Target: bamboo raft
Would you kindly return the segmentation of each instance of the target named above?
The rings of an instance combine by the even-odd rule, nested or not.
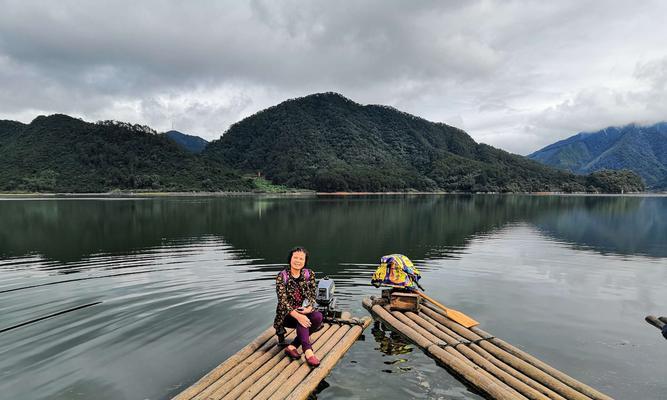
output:
[[[325,322],[321,329],[311,335],[311,342],[316,356],[322,361],[318,368],[311,368],[305,361],[303,354],[300,360],[291,360],[284,352],[276,337],[274,328],[270,327],[245,347],[222,363],[198,381],[175,397],[174,400],[253,399],[288,399],[292,400],[305,399],[315,390],[320,382],[326,377],[336,364],[370,324],[372,318],[351,319],[349,313],[343,313],[341,320],[354,323],[352,324]],[[284,340],[291,341],[295,336],[295,329],[288,329]]]
[[[448,318],[443,310],[428,302],[422,302],[417,312],[391,311],[386,299],[365,298],[363,302],[364,307],[390,327],[408,338],[455,375],[490,398],[511,400],[524,399],[542,400],[546,399],[561,400],[569,399],[582,400],[612,400],[610,397],[561,372],[519,349],[477,327],[467,328]]]

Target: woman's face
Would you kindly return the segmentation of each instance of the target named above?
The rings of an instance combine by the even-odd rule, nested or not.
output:
[[[291,268],[295,269],[300,270],[304,267],[305,263],[306,256],[304,252],[300,251],[295,251],[292,255],[290,263],[291,267]]]

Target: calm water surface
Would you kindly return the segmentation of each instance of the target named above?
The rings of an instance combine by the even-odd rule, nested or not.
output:
[[[642,319],[648,314],[667,315],[667,197],[481,196],[407,196],[288,198],[43,199],[0,200],[0,392],[3,399],[165,399],[175,395],[271,325],[275,306],[274,278],[290,248],[299,243],[311,251],[311,266],[319,276],[334,277],[342,307],[364,316],[361,299],[378,291],[367,285],[381,255],[398,251],[407,255],[422,269],[424,286],[431,296],[476,318],[482,327],[571,375],[619,399],[667,399],[667,341]],[[412,345],[377,326],[352,347],[320,388],[318,399],[414,398],[419,399],[481,399]],[[35,318],[77,307],[83,307],[39,322]]]

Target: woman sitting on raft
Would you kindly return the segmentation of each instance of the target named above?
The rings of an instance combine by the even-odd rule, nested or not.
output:
[[[308,260],[308,253],[306,249],[301,247],[295,247],[289,253],[288,260],[289,266],[278,274],[276,281],[276,289],[278,300],[274,325],[276,332],[282,332],[285,327],[296,328],[297,335],[293,342],[285,348],[285,353],[293,359],[299,359],[300,355],[297,349],[301,345],[308,365],[315,367],[321,363],[314,354],[310,340],[310,334],[318,330],[322,323],[323,315],[318,311],[314,310],[316,288],[314,272],[306,268]]]

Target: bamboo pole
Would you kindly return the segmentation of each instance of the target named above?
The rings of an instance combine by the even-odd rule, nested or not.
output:
[[[311,372],[311,368],[305,361],[299,360],[298,367],[289,374],[279,375],[280,380],[276,386],[274,392],[270,397],[270,399],[285,399],[306,376]],[[323,359],[326,354],[350,331],[351,327],[346,325],[340,327],[334,335],[315,353],[318,358]]]
[[[552,400],[565,400],[565,398],[547,387],[521,373],[490,354],[485,350],[474,343],[469,341],[450,329],[436,321],[427,315],[420,312],[417,316],[432,325],[440,331],[456,340],[458,344],[454,345],[457,350],[461,350],[461,348],[469,348],[505,372]]]
[[[452,337],[456,340],[460,342],[464,341],[468,341],[467,340],[455,332],[443,325],[433,319],[432,318],[421,311],[420,310],[419,315],[419,316],[438,328],[440,330],[448,335]]]
[[[470,347],[472,349],[483,357],[491,362],[499,368],[513,376],[529,386],[553,400],[566,400],[564,397],[546,386],[522,373],[491,354],[476,344],[472,343],[471,342]]]
[[[566,399],[547,387],[523,374],[500,360],[493,356],[485,350],[474,343],[470,343],[468,346],[473,350],[502,370],[523,382],[529,386],[545,395],[552,400],[566,400]],[[448,328],[441,324],[422,312],[419,312],[418,316],[431,324],[444,333],[450,336],[460,342],[469,342],[469,341]]]
[[[231,379],[240,373],[262,356],[268,351],[275,346],[277,342],[277,338],[274,336],[268,340],[258,349],[236,365],[224,375],[214,382],[212,382],[209,386],[193,397],[193,400],[200,400],[214,391],[227,379]]]
[[[231,371],[220,379],[213,383],[207,388],[192,399],[197,400],[209,399],[212,394],[216,392],[227,391],[231,390],[235,382],[240,382],[281,350],[279,346],[276,346],[278,342],[277,337],[274,336],[268,340],[261,350],[255,353],[258,355],[253,354],[253,357],[240,363]],[[295,337],[297,331],[293,330],[286,336],[286,340]]]
[[[285,357],[272,369],[249,387],[238,399],[241,400],[253,399],[268,386],[270,385],[279,374],[289,368],[295,361],[288,357]],[[320,337],[313,341],[313,349],[314,351],[321,346],[321,343],[323,343],[338,329],[338,325],[327,325],[328,327],[316,332],[316,334],[322,332]]]
[[[305,400],[316,389],[319,382],[327,376],[333,368],[359,337],[363,331],[371,324],[371,318],[366,317],[361,320],[364,324],[361,326],[353,326],[342,338],[328,353],[322,360],[320,365],[311,372],[290,394],[286,400]]]
[[[439,336],[417,323],[412,319],[407,316],[407,314],[400,311],[388,311],[396,318],[400,321],[414,330],[432,343],[438,346],[441,344],[445,345],[444,350],[453,356],[456,357],[496,384],[514,395],[517,399],[527,399],[524,395],[490,373],[482,366],[477,364],[453,347],[445,344],[449,344]]]
[[[457,327],[456,332],[461,333],[467,331],[486,339],[490,342],[510,355],[515,357],[524,362],[529,364],[542,371],[588,397],[595,400],[612,400],[612,398],[558,370],[541,361],[527,353],[484,331],[478,327],[473,327],[468,330],[457,324],[448,324],[447,326],[452,328]],[[434,305],[429,303],[425,303],[428,309],[438,314],[451,321],[439,308]],[[545,384],[545,382],[540,383]]]
[[[391,311],[386,307],[384,308],[400,321],[414,330],[432,343],[440,347],[442,344],[445,351],[458,358],[462,361],[466,363],[472,368],[476,370],[481,374],[485,376],[497,385],[510,392],[516,397],[520,399],[525,399],[525,396],[514,389],[491,374],[471,360],[452,347],[446,345],[447,343],[442,338],[423,327],[407,316],[407,314],[400,311]]]
[[[273,398],[281,398],[276,394],[273,393],[282,387],[289,387],[290,384],[294,385],[297,384],[294,380],[287,384],[285,382],[292,377],[299,368],[303,368],[304,361],[299,361],[299,363],[292,363],[276,377],[272,381],[268,386],[261,391],[258,395],[254,397],[254,400],[264,400],[270,397]],[[339,326],[342,332],[337,332],[336,334],[341,336],[336,339],[331,339],[332,342],[326,344],[333,346],[335,341],[339,340],[349,328],[348,324],[341,327]],[[314,353],[319,357],[329,351],[325,348],[320,350],[314,345]],[[353,321],[359,321],[356,319],[351,319],[351,314],[348,312],[343,312],[341,319]],[[287,389],[283,391],[285,397],[289,392]],[[307,369],[303,369],[302,371],[307,371]]]
[[[445,341],[448,345],[447,349],[459,352],[476,364],[483,368],[498,379],[524,396],[532,400],[548,400],[549,398],[532,387],[500,368],[490,360],[482,356],[466,345],[457,341],[452,337],[439,330],[438,328],[416,314],[409,311],[406,316],[425,329]]]
[[[275,398],[274,392],[279,389],[300,366],[305,362],[303,359],[299,359],[292,362],[284,369],[264,388],[252,399],[257,400],[265,400],[269,398]],[[313,352],[317,352],[323,346],[336,335],[341,335],[345,332],[338,332],[346,329],[346,326],[334,325],[332,327],[324,338],[313,345]]]
[[[216,399],[222,399],[239,386],[243,385],[246,382],[259,371],[267,371],[273,365],[278,362],[279,358],[285,356],[282,346],[275,345],[234,377],[227,379],[220,380],[215,390],[206,397],[207,400]],[[296,329],[293,333],[285,338],[291,340],[296,336]]]
[[[238,400],[245,399],[264,400],[268,399],[288,377],[304,363],[303,359],[291,360],[285,367],[272,370],[272,374],[266,380],[263,379],[253,384]],[[329,329],[320,339],[313,344],[313,351],[317,353],[319,349],[336,335],[342,326],[333,324]]]
[[[504,350],[524,361],[551,375],[594,400],[613,400],[611,397],[587,385],[556,369],[531,355],[500,339],[493,336],[479,328],[475,327],[472,331],[484,337],[492,337],[489,341]]]
[[[479,389],[495,399],[505,399],[514,400],[517,398],[511,393],[495,383],[456,357],[430,342],[417,332],[394,317],[379,305],[373,305],[370,299],[366,298],[362,302],[364,306],[397,331],[408,338],[416,344],[424,349],[447,367]]]
[[[661,319],[665,317],[657,318],[652,315],[648,315],[650,316],[645,317],[645,319],[648,323],[661,330],[662,330],[665,323]]]
[[[553,399],[560,400],[564,398],[559,392],[548,385],[544,381],[537,378],[518,367],[514,364],[509,363],[505,357],[494,355],[488,352],[482,347],[475,345],[473,349],[484,356],[500,361],[497,365],[534,388],[539,390]],[[451,320],[438,308],[430,304],[426,303],[426,307],[422,307],[422,313],[438,322],[442,328],[447,329],[461,338],[465,340],[470,340],[470,334],[474,334],[473,340],[483,339],[481,338],[492,340],[493,336],[477,327],[469,330]],[[552,367],[547,365],[526,353],[523,354],[529,357],[566,377],[566,375]],[[481,337],[474,333],[474,330],[484,333]],[[511,352],[508,356],[514,356]],[[536,367],[537,371],[541,370]],[[549,376],[549,372],[545,371]],[[520,359],[523,358],[516,356]]]
[[[494,356],[533,379],[548,387],[568,399],[581,400],[590,400],[590,397],[574,389],[551,375],[523,360],[498,347],[494,344],[487,340],[481,340],[478,345]],[[477,341],[483,339],[481,336],[455,323],[427,307],[421,309],[428,315],[439,322],[460,334],[465,338],[472,341]]]
[[[251,342],[211,371],[188,388],[172,399],[175,400],[189,400],[202,391],[225,374],[259,348],[276,333],[274,327],[269,327],[255,339]]]
[[[264,400],[270,397],[301,365],[304,362],[300,360],[299,362],[290,364],[264,388],[252,399],[259,400]],[[343,312],[341,318],[344,320],[352,320],[350,312]],[[318,351],[318,344],[313,346],[314,353],[319,356],[321,351]],[[335,329],[342,329],[341,325],[335,325]]]
[[[503,363],[523,374],[554,392],[559,396],[563,395],[568,398],[580,399],[584,400],[588,397],[579,397],[583,395],[577,392],[548,374],[532,366],[528,363],[498,348],[487,341],[480,341],[475,349],[487,352],[484,355],[493,357],[498,359]],[[490,335],[480,336],[473,332],[459,325],[445,317],[434,308],[423,308],[422,311],[441,324],[460,334],[465,339],[471,341],[477,341],[491,337]],[[544,394],[551,394],[547,392]]]
[[[266,378],[268,377],[277,375],[291,360],[283,351],[281,351],[273,357],[273,358],[263,365],[252,374],[239,383],[228,393],[222,398],[224,400],[233,399],[235,400],[247,395],[248,391],[257,393],[259,390],[256,389],[252,391],[249,389],[262,381],[267,382]],[[310,337],[311,343],[314,345],[329,330],[331,325],[326,324],[318,331],[313,333]],[[217,398],[215,392],[212,396]]]

